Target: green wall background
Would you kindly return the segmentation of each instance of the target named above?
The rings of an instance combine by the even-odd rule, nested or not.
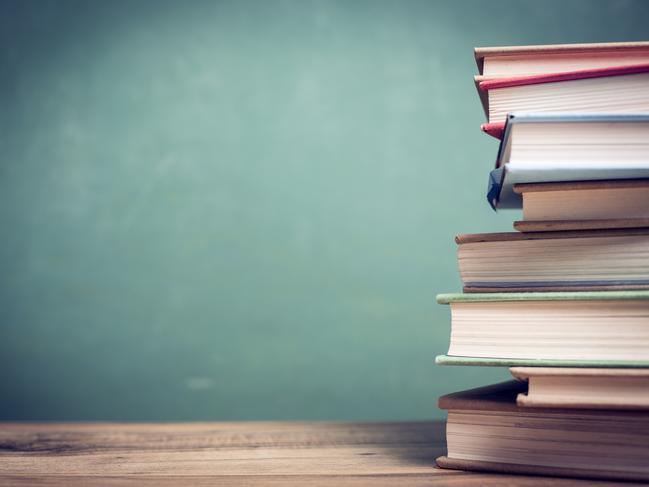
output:
[[[173,2],[25,1],[0,3],[0,227],[3,233],[0,248],[0,419],[236,420],[241,419],[404,419],[440,417],[435,398],[443,393],[508,377],[505,370],[433,367],[433,355],[446,352],[449,329],[448,309],[434,304],[435,293],[459,290],[453,237],[456,233],[508,230],[516,213],[493,214],[484,200],[486,177],[495,157],[496,143],[477,129],[483,118],[474,89],[472,47],[482,45],[638,40],[649,37],[649,3],[640,1],[292,1]]]

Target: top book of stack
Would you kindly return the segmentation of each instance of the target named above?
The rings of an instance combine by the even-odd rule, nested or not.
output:
[[[546,74],[551,73],[643,64],[649,63],[649,41],[635,42],[601,43],[550,45],[493,47],[479,47],[475,49],[475,57],[479,72],[483,79]]]
[[[474,78],[488,122],[481,127],[484,131],[496,137],[501,137],[507,113],[518,111],[539,112],[621,113],[632,111],[649,111],[649,101],[640,95],[649,83],[649,42],[615,43],[479,48],[475,50],[476,60],[480,74]]]

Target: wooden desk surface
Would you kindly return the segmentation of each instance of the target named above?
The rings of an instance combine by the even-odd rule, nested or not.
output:
[[[600,482],[458,472],[439,469],[434,466],[434,459],[445,452],[443,423],[438,422],[377,423],[256,422],[240,423],[186,423],[180,424],[52,423],[48,424],[0,423],[0,485],[73,486],[103,485],[110,486],[224,485],[311,486],[447,486],[554,486],[621,485],[608,482]]]

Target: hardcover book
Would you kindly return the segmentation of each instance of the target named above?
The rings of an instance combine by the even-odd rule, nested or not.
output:
[[[649,63],[649,41],[634,42],[539,45],[524,46],[482,47],[475,48],[475,57],[480,75],[491,78],[532,75],[631,65]]]
[[[482,104],[489,123],[504,122],[508,113],[519,111],[538,112],[571,113],[577,112],[582,113],[612,112],[617,113],[649,111],[649,63],[637,65],[583,70],[567,72],[493,79],[478,79],[478,88]]]
[[[526,384],[518,380],[447,395],[439,398],[439,407],[448,411],[447,430],[447,455],[437,459],[438,467],[454,469],[600,479],[649,481],[649,411],[636,411],[540,408],[522,408],[516,405],[517,396],[526,392]]]
[[[490,173],[487,199],[493,208],[520,208],[522,204],[521,194],[514,190],[515,185],[524,183],[563,182],[632,179],[649,179],[649,113],[603,114],[562,114],[512,113],[508,117],[496,162],[496,168]]]
[[[458,364],[467,365],[485,358],[485,365],[541,365],[540,361],[555,361],[555,365],[577,363],[599,364],[603,366],[628,367],[649,366],[649,290],[624,291],[501,293],[447,294],[437,295],[439,304],[449,304],[451,309],[451,334],[448,356],[458,358]],[[437,358],[438,363],[449,364],[448,357]]]
[[[649,228],[649,179],[637,179],[635,180],[614,180],[519,184],[514,186],[514,192],[521,195],[523,200],[523,220],[514,222],[514,229],[524,232],[574,230],[612,229],[619,228]]]
[[[516,399],[517,406],[535,408],[541,407],[548,408],[591,409],[627,410],[628,409],[649,410],[649,369],[583,368],[540,367],[514,367],[509,370],[515,378],[527,382],[527,391],[520,392]]]
[[[518,232],[456,235],[458,264],[465,293],[514,291],[518,292],[618,290],[649,289],[649,229],[609,229],[576,231]]]

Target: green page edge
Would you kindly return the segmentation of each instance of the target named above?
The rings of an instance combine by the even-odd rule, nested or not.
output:
[[[469,366],[480,366],[503,367],[519,366],[540,367],[570,367],[593,368],[649,368],[649,361],[613,361],[607,360],[603,361],[585,360],[538,359],[517,359],[495,358],[469,357],[459,356],[438,355],[435,360],[436,365]]]
[[[633,291],[593,291],[571,292],[515,292],[509,293],[505,292],[499,293],[454,293],[438,294],[436,299],[439,304],[447,304],[455,302],[482,302],[515,301],[577,301],[608,300],[640,300],[649,299],[649,290],[637,290]]]

